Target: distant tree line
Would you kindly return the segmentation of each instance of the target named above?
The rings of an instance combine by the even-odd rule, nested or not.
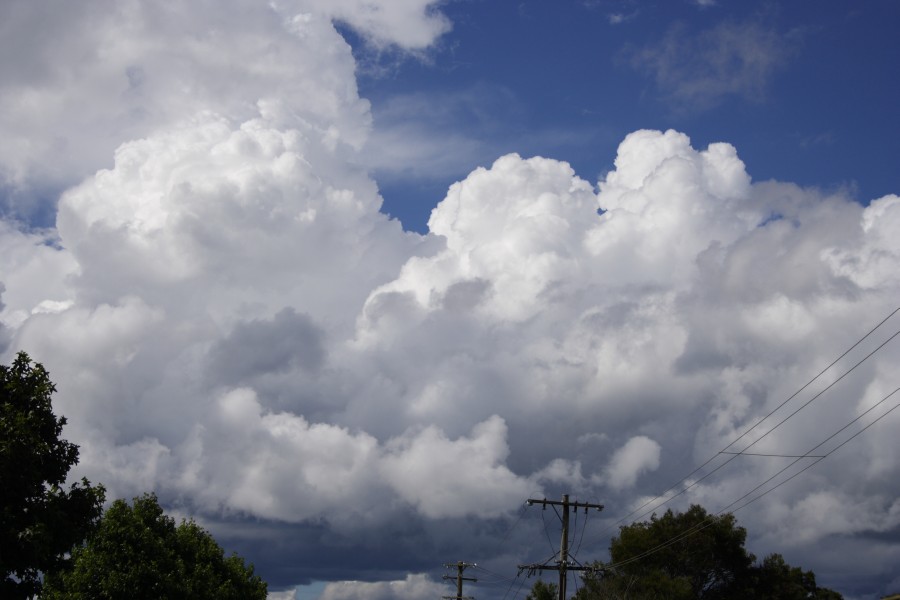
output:
[[[177,524],[163,512],[155,495],[149,493],[134,499],[131,505],[118,499],[104,512],[105,490],[102,485],[93,486],[86,478],[63,489],[70,469],[78,462],[78,447],[60,437],[67,419],[54,415],[50,401],[55,388],[43,366],[32,362],[26,353],[19,353],[11,366],[0,365],[0,553],[0,599],[22,600],[38,596],[51,600],[187,599],[266,600],[267,584],[238,555],[227,556],[211,535],[190,519]]]

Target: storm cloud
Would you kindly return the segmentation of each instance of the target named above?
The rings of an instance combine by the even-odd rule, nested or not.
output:
[[[392,10],[359,10],[373,3],[277,2],[270,5],[235,0],[222,4],[85,3],[85,10],[44,15],[29,2],[7,2],[0,13],[9,30],[42,18],[52,39],[0,82],[0,125],[10,138],[0,153],[0,172],[20,200],[39,188],[60,189],[53,227],[26,227],[11,218],[0,224],[0,346],[6,361],[20,348],[47,367],[58,388],[54,408],[70,420],[65,436],[82,447],[77,475],[104,483],[113,499],[155,490],[166,504],[197,517],[249,556],[277,590],[312,579],[329,580],[322,600],[408,598],[440,590],[424,571],[468,551],[499,570],[547,549],[501,543],[526,498],[578,490],[583,497],[602,498],[610,518],[622,516],[710,457],[778,405],[894,309],[900,296],[900,196],[856,199],[780,181],[753,181],[734,146],[720,142],[698,148],[680,131],[639,130],[622,140],[612,169],[596,182],[586,180],[562,160],[506,154],[453,184],[431,214],[428,234],[412,233],[382,213],[378,185],[361,165],[360,153],[372,127],[368,103],[357,94],[353,55],[331,20],[353,27],[375,47],[426,48],[451,26],[430,1],[387,3]],[[900,557],[895,539],[900,523],[900,458],[892,431],[897,419],[875,426],[816,468],[738,514],[761,546],[804,558],[803,567],[828,570],[836,583],[854,573],[879,575]],[[760,453],[800,455],[895,389],[899,347],[890,342],[831,391],[754,447]],[[783,464],[741,457],[682,497],[718,510],[770,475]],[[830,372],[851,366],[898,328],[896,318]],[[851,546],[875,537],[882,541],[841,557],[821,549],[839,539]],[[603,551],[609,534],[586,540],[585,551]]]

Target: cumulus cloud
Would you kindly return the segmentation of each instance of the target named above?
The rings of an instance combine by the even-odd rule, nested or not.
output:
[[[409,574],[404,580],[377,582],[344,581],[327,584],[319,596],[319,600],[410,600],[429,597],[438,597],[447,591],[447,587],[431,580],[426,574]]]
[[[115,497],[155,490],[183,511],[232,524],[231,535],[251,539],[283,565],[293,561],[272,538],[310,562],[319,579],[399,579],[405,566],[355,562],[344,573],[315,561],[343,555],[348,547],[399,547],[415,566],[470,545],[513,561],[534,551],[532,543],[507,549],[500,531],[527,496],[573,491],[600,497],[610,513],[671,484],[669,478],[708,458],[785,399],[893,308],[900,293],[900,197],[889,195],[863,205],[848,197],[780,182],[753,182],[735,148],[724,142],[697,149],[682,132],[636,131],[621,141],[613,170],[595,185],[558,160],[507,154],[455,182],[430,216],[428,235],[410,234],[383,214],[376,184],[360,164],[370,121],[367,103],[357,95],[351,51],[329,21],[357,3],[246,4],[235,1],[198,33],[207,5],[122,4],[117,12],[71,13],[72,27],[97,16],[91,36],[61,36],[0,85],[7,120],[13,148],[34,132],[33,152],[0,155],[15,184],[54,180],[46,165],[57,164],[63,188],[55,228],[27,230],[0,221],[0,344],[6,361],[21,348],[46,365],[58,386],[55,409],[69,418],[66,436],[82,446],[79,472],[104,483]],[[744,511],[748,529],[771,532],[767,542],[820,546],[830,536],[886,535],[896,528],[900,461],[888,427],[875,427],[806,475]],[[890,343],[834,389],[758,444],[761,452],[789,454],[806,451],[896,387],[897,346]],[[685,497],[718,510],[772,473],[772,460],[742,456]],[[409,2],[370,18],[391,21],[397,43],[416,47],[442,30],[429,2]],[[323,595],[399,596],[436,592],[426,576],[413,576],[399,583],[333,585]],[[0,22],[26,24],[41,16],[33,3],[11,2]],[[888,337],[880,332],[836,366],[830,381]],[[53,133],[84,144],[47,161]],[[430,24],[423,38],[406,37],[416,18]],[[47,31],[62,30],[65,10],[49,18]],[[70,107],[90,98],[98,103],[75,115]],[[585,548],[602,551],[605,540],[587,540]],[[810,515],[827,510],[828,528]]]
[[[403,499],[415,506],[424,515],[431,518],[463,516],[474,511],[470,498],[480,498],[477,514],[488,517],[504,513],[517,504],[530,488],[529,483],[513,473],[504,465],[509,451],[505,442],[507,428],[501,418],[495,416],[474,427],[471,438],[454,441],[448,440],[438,428],[430,427],[412,436],[391,440],[388,444],[388,454],[381,469],[387,481],[396,488]]]
[[[436,8],[442,0],[396,0],[385,2],[372,2],[368,0],[301,0],[300,5],[316,13],[322,14],[346,23],[367,37],[369,41],[377,45],[394,44],[406,49],[422,49],[431,45],[437,38],[451,29],[451,22]]]
[[[660,463],[660,455],[661,447],[657,442],[645,436],[637,436],[632,438],[622,447],[614,453],[606,470],[606,483],[615,489],[620,489],[634,486],[639,476],[644,472],[656,470]]]
[[[341,19],[379,44],[411,49],[424,49],[450,27],[431,0],[377,2],[300,0],[266,3],[245,1],[157,4],[137,1],[114,5],[100,1],[84,2],[76,8],[14,0],[0,6],[0,68],[4,74],[0,87],[0,124],[7,138],[0,152],[0,187],[5,213],[26,217],[35,214],[37,202],[49,202],[58,191],[110,164],[112,153],[121,143],[140,138],[205,110],[241,121],[256,115],[256,103],[265,100],[267,115],[276,120],[302,120],[308,127],[319,128],[329,144],[359,146],[365,139],[369,126],[368,103],[357,96],[353,60],[345,42],[334,30],[330,19]]]
[[[321,526],[368,535],[414,513],[419,524],[504,517],[530,496],[578,486],[624,506],[678,464],[672,456],[707,457],[791,392],[794,385],[864,329],[858,313],[885,314],[897,294],[894,195],[865,206],[784,183],[752,183],[733,147],[717,143],[699,151],[679,132],[638,131],[622,141],[614,169],[595,188],[558,160],[507,155],[454,185],[431,216],[429,237],[406,234],[378,212],[378,195],[365,175],[347,166],[310,129],[279,127],[261,113],[243,123],[208,114],[119,148],[115,165],[69,190],[61,200],[57,241],[7,228],[2,240],[17,259],[4,264],[4,322],[12,342],[46,363],[59,386],[58,409],[70,418],[69,436],[83,446],[81,471],[125,496],[152,488],[198,512]],[[832,512],[896,474],[898,459],[874,428],[870,441],[778,500],[784,508],[754,515],[766,530],[782,531],[792,512],[829,501],[818,486],[843,470]],[[851,401],[826,403],[766,442],[765,451],[801,452],[890,387],[895,350],[888,348],[842,391]],[[721,479],[695,486],[691,499],[724,507],[768,471],[762,462],[741,461]],[[805,527],[804,541],[894,527],[891,504],[872,501],[867,522],[834,516],[835,528]],[[856,460],[871,466],[870,473],[852,466]]]

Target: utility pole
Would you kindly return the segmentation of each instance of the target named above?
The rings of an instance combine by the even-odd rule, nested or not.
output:
[[[463,573],[466,568],[472,566],[476,566],[475,563],[468,563],[460,561],[456,563],[448,563],[443,566],[449,568],[456,567],[457,571],[456,580],[457,592],[455,596],[441,596],[445,600],[474,600],[474,598],[470,596],[463,596],[462,591],[463,581],[469,581],[476,582],[477,578],[464,577]],[[453,579],[455,578],[450,575],[443,575],[442,580]]]
[[[527,569],[530,575],[539,570],[557,570],[559,574],[558,593],[558,600],[566,600],[567,571],[583,571],[592,570],[593,568],[580,565],[570,565],[568,553],[569,517],[570,509],[585,508],[585,515],[592,508],[599,511],[603,509],[603,505],[590,503],[570,502],[568,494],[564,494],[561,501],[553,501],[545,499],[528,499],[526,503],[530,506],[536,504],[541,504],[545,510],[547,505],[562,507],[562,534],[559,558],[555,565],[541,564],[519,565],[520,572]]]

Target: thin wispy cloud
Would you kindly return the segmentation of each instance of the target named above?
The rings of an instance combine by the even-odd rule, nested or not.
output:
[[[646,73],[653,79],[655,89],[663,101],[668,103],[677,111],[701,111],[720,105],[728,96],[751,102],[759,102],[765,99],[772,78],[788,61],[796,49],[794,40],[776,30],[755,22],[743,23],[725,23],[699,32],[693,31],[683,23],[673,25],[659,42],[648,46],[627,48],[622,54],[623,59],[634,68]]]

